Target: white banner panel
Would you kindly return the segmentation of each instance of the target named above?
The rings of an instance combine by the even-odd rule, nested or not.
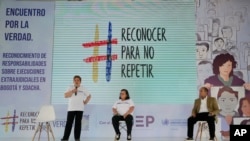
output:
[[[7,0],[9,1],[1,1],[1,10],[0,14],[1,20],[0,24],[1,28],[0,41],[1,48],[0,52],[1,68],[1,83],[0,87],[1,97],[5,98],[0,100],[0,105],[12,105],[15,107],[27,105],[36,105],[38,106],[46,103],[50,103],[51,89],[52,58],[53,40],[53,35],[54,3],[48,2],[16,2]]]
[[[9,0],[1,0],[0,9],[0,63],[1,61],[0,70],[0,105],[1,109],[0,114],[0,136],[13,136],[13,133],[24,137],[26,132],[21,132],[35,129],[32,127],[27,128],[22,126],[27,122],[29,123],[33,121],[26,121],[27,116],[35,117],[25,113],[28,111],[32,112],[38,110],[42,104],[50,104],[51,92],[52,55],[53,43],[54,8],[54,2],[21,2]]]

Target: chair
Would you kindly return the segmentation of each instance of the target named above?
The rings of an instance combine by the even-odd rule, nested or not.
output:
[[[210,138],[209,129],[207,121],[198,121],[198,127],[196,135],[195,141],[197,141],[198,136],[200,139],[200,141],[202,140],[202,135],[204,134],[201,134],[205,132],[206,138]],[[214,139],[216,141],[217,141],[216,135]]]
[[[120,130],[128,131],[127,130],[126,122],[124,121],[119,121],[119,126]]]
[[[49,134],[50,132],[52,136],[54,141],[55,141],[55,139],[52,129],[50,125],[50,122],[55,120],[56,116],[55,118],[55,114],[54,107],[51,105],[44,105],[46,106],[42,106],[40,110],[39,114],[36,119],[36,121],[38,124],[37,128],[34,134],[32,141],[34,141],[36,135],[39,131],[39,135],[38,140],[40,140],[40,138],[42,130],[45,130],[47,132],[48,140],[49,141],[50,141],[50,137]],[[45,123],[46,125],[43,124]]]

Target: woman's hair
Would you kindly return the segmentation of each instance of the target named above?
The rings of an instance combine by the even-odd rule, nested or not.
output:
[[[126,94],[126,99],[125,97],[126,101],[128,99],[130,99],[129,93],[127,89],[121,89],[122,92],[123,90]],[[119,99],[121,99],[121,96],[119,96]]]
[[[240,124],[241,125],[246,125],[250,124],[250,119],[245,119],[247,120],[243,120]]]
[[[242,109],[243,103],[245,101],[247,101],[250,105],[250,97],[243,97],[245,98],[241,98],[239,102],[239,105],[238,112],[240,116],[243,116],[243,113],[241,109]]]
[[[220,88],[218,92],[217,98],[218,100],[221,96],[224,91],[225,93],[225,91],[230,93],[231,94],[235,95],[235,96],[238,100],[238,92],[233,90],[231,87],[225,86],[221,88]]]
[[[228,61],[232,62],[232,70],[229,75],[232,76],[233,74],[233,69],[236,68],[237,63],[234,58],[233,55],[232,55],[228,53],[224,54],[220,54],[216,56],[213,62],[213,73],[216,75],[220,73],[219,71],[219,67],[221,66]]]
[[[77,77],[79,79],[81,83],[81,77],[79,75],[75,75],[73,78],[74,81]]]

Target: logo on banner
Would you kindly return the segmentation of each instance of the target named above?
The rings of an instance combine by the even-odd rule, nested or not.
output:
[[[92,42],[84,43],[81,45],[85,48],[93,48],[93,55],[84,59],[83,61],[87,63],[92,63],[92,80],[96,83],[98,80],[98,76],[99,70],[98,63],[106,60],[106,80],[108,83],[111,79],[112,61],[117,60],[118,56],[117,54],[112,54],[112,44],[117,44],[118,42],[117,38],[113,38],[112,40],[112,24],[113,23],[109,22],[107,40],[99,40],[99,29],[97,24],[95,30],[95,34],[94,41]],[[100,46],[105,46],[107,47],[106,54],[100,55],[99,54],[99,47],[102,47]]]
[[[162,120],[162,125],[167,126],[186,126],[187,124],[187,120],[185,119],[169,119],[167,118]]]
[[[250,138],[250,126],[246,124],[247,125],[230,125],[230,141],[234,141],[245,140],[248,138]]]
[[[18,124],[18,122],[16,122],[16,118],[17,120],[18,116],[16,116],[16,110],[14,110],[13,115],[10,115],[10,112],[8,111],[5,117],[1,117],[0,119],[3,121],[2,124],[4,127],[4,131],[7,132],[9,131],[9,127],[11,124],[12,129],[11,127],[12,132],[14,132],[16,124]]]
[[[83,115],[82,120],[82,126],[81,130],[84,131],[82,130],[87,131],[89,130],[89,115]],[[66,120],[64,119],[58,119],[54,121],[53,122],[53,127],[56,128],[65,128],[66,124]]]
[[[164,119],[163,121],[162,119],[162,124],[166,126],[170,125],[169,124],[169,120],[168,119]]]
[[[154,116],[149,115],[145,116],[141,115],[137,115],[139,116],[135,116],[135,126],[138,127],[150,127],[150,125],[154,123],[155,119]]]

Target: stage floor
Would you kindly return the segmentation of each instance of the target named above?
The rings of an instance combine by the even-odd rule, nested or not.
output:
[[[181,137],[183,138],[133,138],[132,141],[185,141],[185,138]],[[114,141],[114,138],[82,138],[81,141]],[[0,138],[1,141],[30,141],[33,139],[29,138]],[[46,138],[41,138],[40,141],[48,141],[48,139]],[[121,138],[120,141],[127,141],[126,138]],[[56,138],[56,140],[54,141],[60,141],[60,138]],[[69,141],[75,141],[74,139],[70,139]],[[221,141],[219,138],[218,141]],[[207,140],[203,140],[201,141],[205,141]],[[38,139],[34,140],[37,141],[37,140]]]

